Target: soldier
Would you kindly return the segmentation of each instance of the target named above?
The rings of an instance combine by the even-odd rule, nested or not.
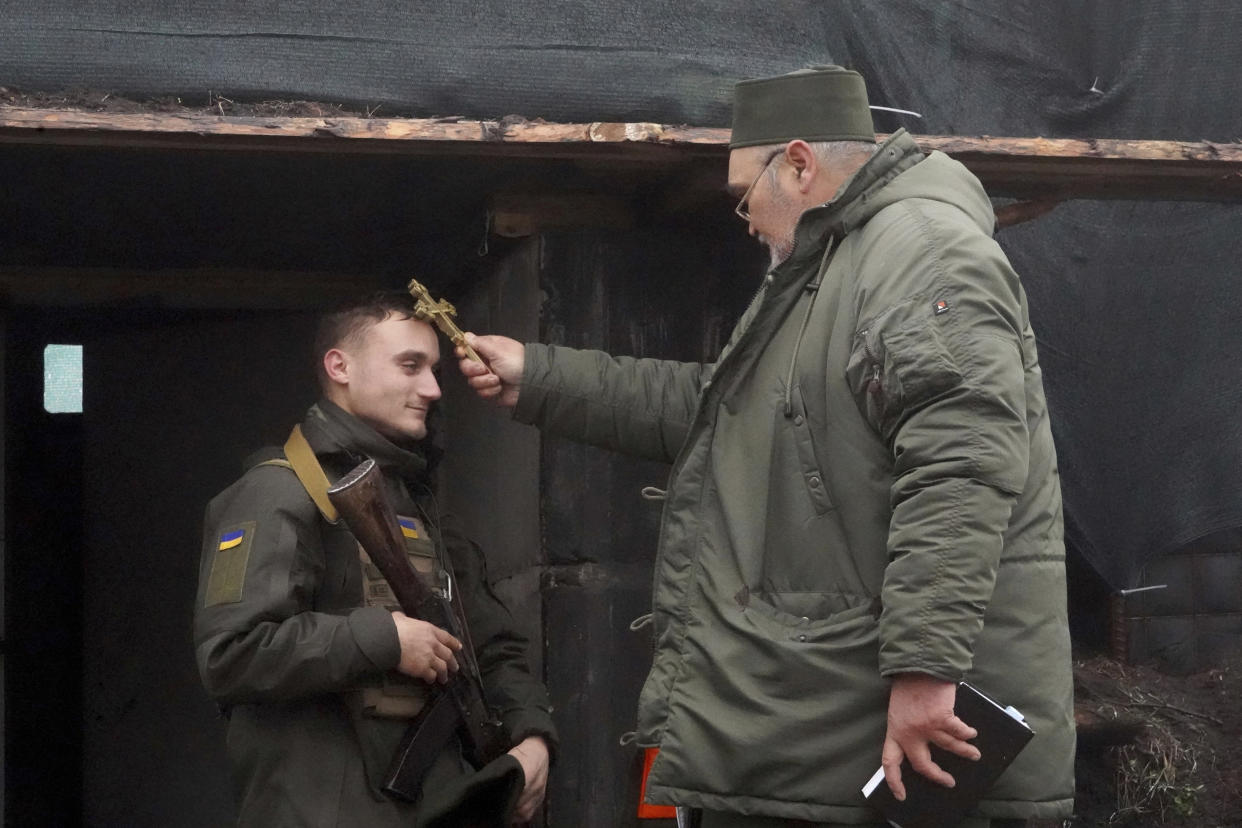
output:
[[[555,733],[545,687],[529,671],[525,639],[515,631],[513,619],[489,587],[483,556],[438,509],[430,481],[438,451],[427,438],[427,416],[441,393],[435,376],[440,354],[435,329],[414,317],[412,300],[407,294],[379,294],[323,317],[315,342],[322,395],[284,447],[253,458],[246,473],[207,506],[195,621],[196,656],[204,685],[228,716],[228,745],[242,826],[396,826],[464,824],[467,812],[484,825],[504,825],[498,811],[527,822],[542,802]],[[457,671],[462,642],[446,631],[397,611],[387,585],[323,495],[330,484],[369,456],[381,467],[387,495],[397,512],[412,565],[429,586],[451,587],[460,596],[490,703],[498,711],[513,749],[477,773],[465,762],[456,735],[439,750],[415,805],[381,793],[380,782],[413,716],[423,707],[432,684],[445,682]]]
[[[816,68],[737,84],[728,178],[738,214],[771,254],[771,269],[714,365],[635,359],[485,336],[468,339],[490,367],[466,359],[460,365],[478,392],[514,409],[514,417],[551,433],[671,464],[656,563],[653,616],[654,662],[639,701],[639,742],[660,748],[646,788],[654,800],[702,809],[704,828],[879,823],[858,791],[880,764],[897,799],[912,772],[949,787],[954,781],[933,759],[931,745],[975,760],[974,729],[953,714],[957,683],[961,678],[1026,714],[1036,736],[974,811],[969,827],[1066,816],[1072,811],[1074,735],[1061,502],[1056,460],[1026,296],[1006,256],[991,237],[995,214],[979,182],[963,165],[938,152],[925,155],[903,130],[877,146],[862,77],[839,67]]]

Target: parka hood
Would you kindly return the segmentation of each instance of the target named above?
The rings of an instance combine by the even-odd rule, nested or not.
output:
[[[843,185],[836,198],[822,205],[808,209],[801,215],[795,234],[795,250],[786,263],[794,269],[805,259],[819,254],[828,235],[842,238],[868,222],[878,212],[895,203],[908,199],[928,199],[947,204],[963,212],[987,235],[992,235],[995,225],[995,215],[988,197],[976,177],[961,163],[938,151],[924,155],[906,130],[899,130],[877,147],[874,155]]]

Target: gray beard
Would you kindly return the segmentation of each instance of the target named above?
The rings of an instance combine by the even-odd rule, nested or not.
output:
[[[793,242],[791,240],[783,244],[769,243],[767,245],[770,257],[770,261],[769,270],[774,269],[788,259],[793,250]]]

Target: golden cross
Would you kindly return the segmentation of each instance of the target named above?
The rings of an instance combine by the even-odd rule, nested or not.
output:
[[[424,286],[415,279],[411,279],[407,288],[415,301],[414,314],[417,319],[435,324],[456,346],[463,348],[469,358],[483,364],[482,359],[467,342],[464,334],[453,319],[456,315],[455,307],[446,300],[434,301]]]

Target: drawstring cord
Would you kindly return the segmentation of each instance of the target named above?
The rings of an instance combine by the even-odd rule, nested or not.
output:
[[[813,281],[807,284],[805,288],[811,295],[794,347],[787,374],[784,395],[784,414],[787,419],[792,415],[792,388],[798,355],[812,315],[814,304],[831,256],[836,246],[836,235],[830,237],[826,250],[817,273]]]
[[[638,616],[629,624],[629,629],[636,632],[651,624],[653,619],[653,612]]]

